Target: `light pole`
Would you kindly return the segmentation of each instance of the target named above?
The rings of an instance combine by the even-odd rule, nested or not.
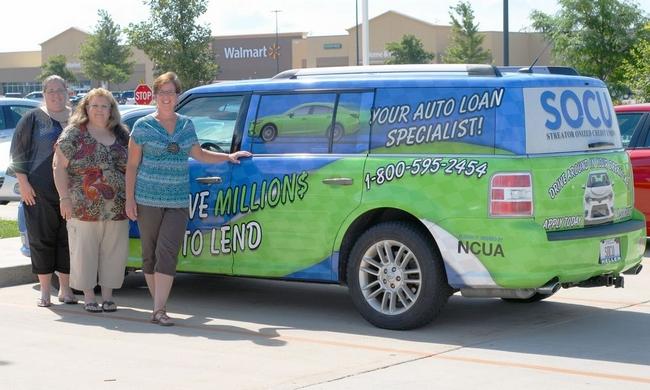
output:
[[[282,11],[277,9],[275,10],[270,11],[274,13],[275,13],[275,43],[276,69],[276,74],[279,73],[279,44],[278,23],[278,13]]]
[[[509,37],[508,14],[508,0],[503,0],[503,36],[504,54],[503,58],[504,66],[509,66]]]
[[[355,65],[359,66],[359,31],[358,12],[359,14],[358,5],[358,0],[355,0],[355,20],[356,26],[355,31],[356,29],[356,61]]]

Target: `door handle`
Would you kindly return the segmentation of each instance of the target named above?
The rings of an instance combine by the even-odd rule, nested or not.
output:
[[[351,178],[346,178],[342,177],[344,178],[327,178],[322,180],[322,183],[330,185],[352,185],[353,183],[353,179]]]
[[[222,182],[222,178],[218,176],[214,176],[212,177],[199,177],[195,179],[198,182],[202,184],[221,184]]]

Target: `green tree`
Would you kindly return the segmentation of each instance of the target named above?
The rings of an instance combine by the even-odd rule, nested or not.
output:
[[[99,21],[94,32],[82,45],[80,49],[80,59],[83,71],[88,77],[94,80],[100,81],[103,87],[108,88],[109,83],[123,83],[129,80],[131,74],[133,69],[133,61],[129,61],[132,54],[131,49],[127,46],[120,44],[120,40],[122,33],[119,25],[114,22],[106,10],[98,10]]]
[[[492,63],[492,56],[489,50],[484,50],[482,46],[485,36],[479,33],[478,28],[478,23],[475,23],[475,19],[474,12],[469,2],[460,1],[457,5],[449,7],[449,13],[451,20],[451,41],[449,46],[443,59],[444,63]]]
[[[402,37],[401,42],[390,42],[386,44],[386,49],[392,57],[385,62],[388,64],[419,64],[430,63],[435,56],[435,55],[424,50],[422,42],[413,35],[407,34]]]
[[[631,61],[625,61],[623,65],[624,78],[627,85],[630,89],[635,99],[639,101],[650,102],[650,40],[644,39],[640,39],[632,50]],[[650,23],[645,28],[646,32],[650,34]]]
[[[545,39],[553,44],[552,53],[555,62],[574,67],[582,74],[599,78],[607,83],[613,96],[620,96],[625,89],[623,63],[634,63],[632,49],[639,40],[649,38],[644,28],[647,18],[635,3],[625,0],[558,0],[559,10],[554,16],[535,10],[530,14],[534,29],[543,33]]]
[[[145,52],[154,62],[154,73],[158,75],[168,71],[173,71],[177,74],[186,88],[192,87],[210,82],[215,79],[218,68],[211,47],[211,31],[208,26],[197,24],[196,19],[207,11],[207,0],[145,0],[145,4],[149,5],[151,13],[150,19],[136,24],[131,23],[126,30],[131,44]]]
[[[37,78],[38,81],[42,81],[51,75],[58,75],[65,79],[68,82],[76,82],[77,80],[73,73],[66,67],[67,60],[64,55],[56,55],[49,58],[45,64],[43,64],[41,72]]]

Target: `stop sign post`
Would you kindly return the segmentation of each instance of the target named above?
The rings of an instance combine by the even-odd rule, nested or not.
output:
[[[149,105],[153,98],[153,93],[150,87],[146,84],[140,84],[135,88],[134,93],[134,97],[136,104],[141,105]]]

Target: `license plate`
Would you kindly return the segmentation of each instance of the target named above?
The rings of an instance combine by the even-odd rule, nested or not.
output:
[[[600,240],[600,251],[599,264],[607,264],[617,262],[621,260],[620,243],[620,238],[614,238],[610,239]]]

